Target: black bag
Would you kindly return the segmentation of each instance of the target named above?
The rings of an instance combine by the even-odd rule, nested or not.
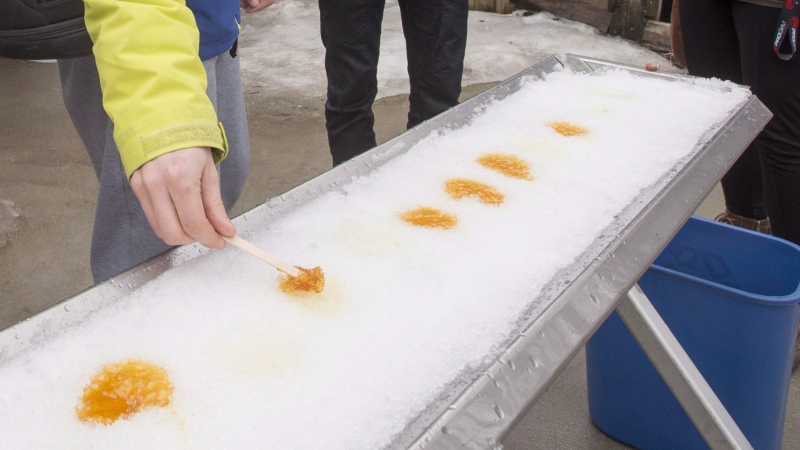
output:
[[[0,0],[0,57],[31,60],[69,58],[84,56],[91,54],[92,43],[84,23],[84,5],[82,0]]]

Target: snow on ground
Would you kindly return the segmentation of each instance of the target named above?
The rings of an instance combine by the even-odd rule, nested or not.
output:
[[[669,66],[669,62],[659,55],[630,41],[600,34],[596,29],[581,23],[560,19],[547,13],[540,13],[524,16],[520,10],[510,15],[470,11],[463,85],[502,81],[554,54],[570,53],[640,66],[648,63]],[[319,12],[316,2],[308,0],[278,0],[274,5],[261,12],[245,16],[240,48],[245,86],[255,88],[248,91],[270,97],[291,97],[302,103],[310,98],[325,98],[326,82],[324,67],[324,48],[320,40]],[[409,91],[406,67],[405,48],[399,8],[396,0],[387,0],[384,16],[380,59],[378,71],[379,90],[378,98],[405,93]]]

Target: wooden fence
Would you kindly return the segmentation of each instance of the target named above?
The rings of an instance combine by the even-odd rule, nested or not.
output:
[[[506,14],[518,9],[548,12],[563,18],[582,22],[597,28],[600,32],[612,35],[618,35],[639,42],[655,51],[670,52],[669,27],[669,19],[672,0],[469,0],[471,10],[496,12]]]

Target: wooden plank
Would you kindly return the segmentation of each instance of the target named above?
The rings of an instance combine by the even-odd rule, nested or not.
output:
[[[469,0],[469,9],[471,10],[487,12],[494,12],[494,8],[495,4],[494,0]]]
[[[607,33],[613,17],[613,14],[606,9],[600,8],[594,5],[601,5],[606,2],[597,2],[593,0],[588,1],[584,0],[565,1],[561,0],[513,0],[513,3],[519,8],[534,11],[544,11],[566,19],[578,21],[587,24],[596,28],[603,33]]]
[[[512,0],[469,0],[469,9],[471,10],[504,14],[508,14],[514,11],[516,8]]]
[[[609,10],[612,14],[612,19],[608,33],[612,35],[622,35],[625,27],[625,0],[609,0]]]
[[[643,14],[644,8],[644,0],[626,0],[626,31],[622,36],[628,39],[631,39],[640,42],[645,28],[645,18]]]
[[[645,0],[644,7],[644,14],[645,18],[650,19],[659,20],[660,15],[663,3],[663,0]]]
[[[584,0],[585,3],[594,8],[602,10],[609,11],[608,4],[609,6],[609,1],[607,0]]]
[[[657,52],[668,53],[672,51],[671,47],[670,30],[670,24],[663,22],[650,20],[646,22],[641,42],[643,46],[647,47]]]
[[[496,0],[496,5],[495,12],[502,14],[509,14],[513,12],[513,11],[517,9],[515,4],[514,4],[513,0]]]
[[[641,40],[645,24],[644,11],[643,13],[644,4],[644,0],[610,0],[610,6],[613,16],[609,29],[609,34],[616,35],[639,42]]]

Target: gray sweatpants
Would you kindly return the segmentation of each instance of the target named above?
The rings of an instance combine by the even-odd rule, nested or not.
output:
[[[154,234],[137,199],[132,191],[121,162],[117,147],[113,139],[113,124],[102,106],[102,95],[94,56],[58,61],[63,98],[68,112],[89,154],[99,182],[99,189],[92,238],[90,263],[95,283],[104,281],[171,248]],[[249,139],[238,60],[225,53],[203,62],[208,80],[207,92],[225,129],[229,145],[229,154],[219,167],[222,198],[228,213],[243,190],[249,166]]]

